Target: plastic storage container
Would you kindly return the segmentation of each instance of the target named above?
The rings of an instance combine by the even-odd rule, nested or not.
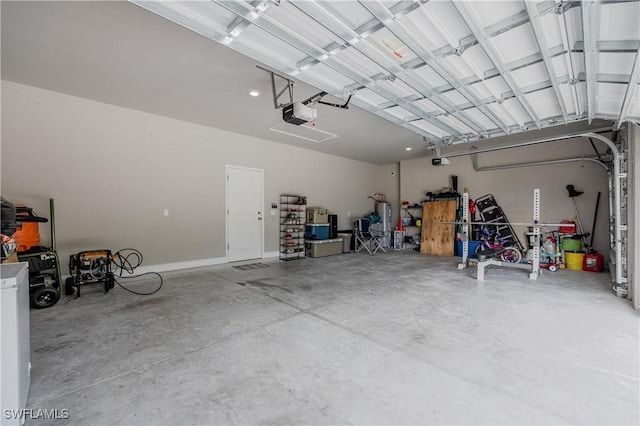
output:
[[[468,257],[472,257],[474,254],[478,246],[482,245],[482,241],[478,241],[470,240],[468,242]],[[460,240],[456,240],[456,250],[457,256],[462,257],[463,253],[463,242]]]
[[[306,252],[307,256],[315,258],[328,256],[342,254],[343,244],[342,238],[335,238],[337,239],[317,240],[305,240],[305,244]]]
[[[582,242],[580,239],[568,238],[563,238],[562,241],[562,249],[568,252],[579,252],[582,248]]]
[[[329,239],[329,234],[330,226],[328,223],[324,224],[319,224],[307,223],[305,226],[305,239],[322,240]]]
[[[342,238],[343,242],[342,252],[345,253],[349,253],[350,251],[352,234],[344,233],[339,233],[337,234],[338,238]]]
[[[323,208],[315,207],[308,207],[307,210],[307,218],[306,222],[316,224],[328,224],[328,210]]]
[[[567,269],[572,270],[583,270],[583,265],[584,253],[580,253],[566,252],[565,255],[566,261],[566,265]]]

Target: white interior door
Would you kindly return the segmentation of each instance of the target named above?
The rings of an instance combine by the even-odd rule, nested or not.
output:
[[[226,200],[227,222],[227,257],[229,262],[261,258],[263,254],[263,170],[231,166],[226,166]]]

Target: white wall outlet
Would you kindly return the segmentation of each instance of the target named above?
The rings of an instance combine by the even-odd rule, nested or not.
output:
[[[166,217],[169,216],[169,209],[164,209],[163,211],[163,215]]]

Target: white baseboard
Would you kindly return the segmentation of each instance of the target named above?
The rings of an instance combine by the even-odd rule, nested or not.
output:
[[[186,269],[219,265],[229,263],[227,258],[212,258],[208,259],[161,264],[147,266],[143,266],[136,268],[133,275],[143,274],[149,272],[165,272],[182,270]],[[267,252],[263,253],[263,259],[279,257],[279,251]],[[131,275],[123,271],[123,276]],[[255,260],[259,262],[259,259]]]
[[[182,270],[187,269],[203,267],[219,265],[229,263],[226,257],[224,258],[213,258],[190,261],[177,262],[144,266],[141,266],[135,269],[133,275],[138,275],[150,272],[165,272]],[[279,257],[279,251],[267,252],[263,254],[263,259],[274,258]],[[64,282],[70,275],[62,275],[62,281]],[[133,274],[129,274],[125,271],[122,271],[122,276],[128,276]],[[114,270],[115,273],[119,274],[120,270]]]
[[[227,258],[208,258],[210,259],[205,259],[162,264],[143,266],[136,268],[133,275],[143,274],[149,272],[163,272],[174,271],[193,268],[212,266],[227,263]],[[122,275],[125,276],[131,275],[124,271]]]

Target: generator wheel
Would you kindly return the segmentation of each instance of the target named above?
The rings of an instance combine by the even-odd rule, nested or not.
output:
[[[60,297],[60,293],[56,290],[52,288],[40,288],[33,293],[31,297],[31,306],[36,309],[41,309],[50,307],[57,303]]]
[[[65,281],[65,295],[73,295],[74,293],[74,281],[73,277],[68,277]]]
[[[105,287],[105,293],[107,293],[110,289],[114,288],[115,282],[114,274],[110,273],[105,277],[104,285]]]

